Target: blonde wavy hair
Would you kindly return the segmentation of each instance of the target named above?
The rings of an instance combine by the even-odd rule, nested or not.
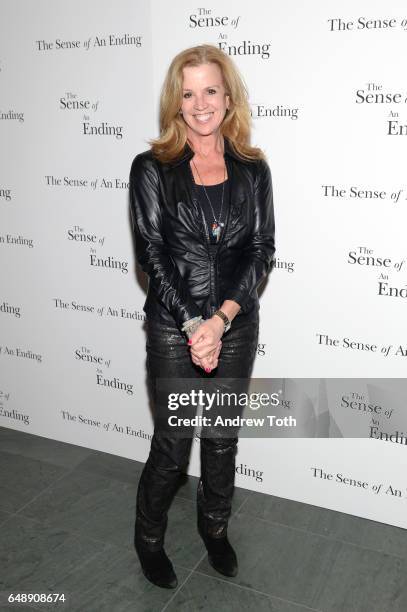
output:
[[[160,137],[149,141],[153,155],[159,160],[163,162],[173,161],[180,156],[187,141],[187,126],[179,112],[183,97],[183,67],[188,66],[197,66],[207,63],[213,63],[218,65],[221,71],[226,92],[229,96],[229,108],[220,126],[221,134],[229,139],[231,145],[239,156],[249,160],[264,159],[265,155],[261,149],[250,145],[251,114],[248,99],[248,92],[244,81],[237,68],[228,55],[216,46],[208,44],[203,44],[183,50],[175,56],[169,67],[162,87],[160,99]]]

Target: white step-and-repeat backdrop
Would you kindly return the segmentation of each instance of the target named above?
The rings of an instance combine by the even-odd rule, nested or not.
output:
[[[149,147],[146,140],[157,135],[157,110],[160,87],[170,59],[182,49],[202,42],[216,44],[233,57],[247,82],[253,118],[253,143],[265,149],[273,176],[277,232],[277,263],[261,294],[261,330],[253,377],[282,381],[285,412],[297,415],[302,426],[291,440],[274,433],[260,439],[240,438],[236,485],[345,512],[407,528],[406,432],[407,300],[407,182],[406,178],[407,90],[404,76],[407,45],[407,9],[402,0],[387,3],[369,0],[260,2],[232,1],[203,3],[130,0],[106,1],[2,0],[0,26],[0,260],[0,425],[144,461],[147,457],[153,426],[146,386],[144,312],[146,277],[136,266],[129,213],[128,178],[133,156]],[[195,441],[189,472],[199,474],[199,441]]]

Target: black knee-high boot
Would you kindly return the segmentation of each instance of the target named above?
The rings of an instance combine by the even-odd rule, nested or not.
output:
[[[164,550],[164,538],[168,520],[168,511],[173,500],[181,475],[187,464],[192,438],[182,438],[167,435],[163,432],[156,430],[153,437],[149,456],[141,475],[137,492],[135,532],[135,545],[144,574],[152,583],[165,588],[173,588],[177,586],[177,580],[173,567]]]
[[[197,493],[198,529],[207,549],[209,562],[219,572],[228,576],[236,576],[238,567],[236,554],[229,542],[227,535],[228,520],[231,514],[231,506],[234,489],[235,473],[235,458],[237,450],[237,438],[201,438],[201,477],[198,484]]]

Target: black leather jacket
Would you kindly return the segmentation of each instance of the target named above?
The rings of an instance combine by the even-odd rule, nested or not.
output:
[[[228,298],[240,304],[241,310],[234,321],[258,316],[259,302],[256,288],[270,270],[275,250],[274,241],[274,218],[272,182],[269,166],[264,160],[248,161],[238,157],[229,140],[225,138],[225,160],[230,181],[230,205],[220,240],[215,249],[210,244],[206,220],[195,196],[190,161],[194,153],[187,143],[181,157],[172,162],[160,163],[149,150],[135,156],[130,169],[130,207],[133,230],[135,235],[137,260],[149,277],[149,288],[143,309],[148,317],[180,329],[185,321],[200,314],[206,319]]]

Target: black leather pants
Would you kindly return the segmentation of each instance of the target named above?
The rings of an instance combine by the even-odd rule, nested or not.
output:
[[[245,321],[242,315],[237,317],[230,331],[223,336],[218,366],[212,373],[207,374],[192,362],[186,338],[178,329],[153,322],[147,322],[147,372],[150,383],[159,378],[197,378],[201,377],[250,379],[258,341],[258,314]],[[163,546],[168,519],[167,514],[179,484],[181,475],[187,469],[193,436],[181,437],[156,426],[151,443],[150,453],[140,478],[137,494],[135,535],[151,550],[157,550]],[[197,490],[198,523],[201,530],[213,537],[225,536],[230,515],[235,477],[235,459],[238,437],[205,436],[203,430],[200,437],[201,474]]]

